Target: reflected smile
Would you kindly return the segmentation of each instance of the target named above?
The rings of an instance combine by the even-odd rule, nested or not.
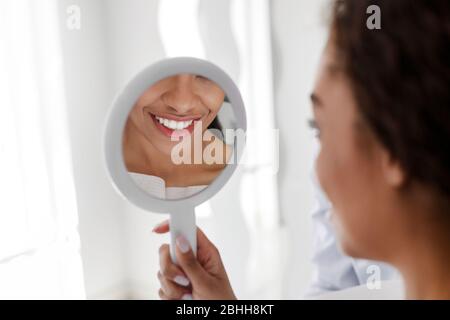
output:
[[[158,120],[160,124],[161,124],[170,129],[175,130],[181,130],[185,129],[190,126],[193,122],[193,120],[183,121],[178,121],[160,117],[156,116],[155,115],[156,120]]]
[[[198,117],[183,117],[183,118],[170,115],[159,116],[149,113],[155,125],[159,130],[162,133],[169,138],[173,136],[177,137],[178,136],[183,136],[191,134],[194,130],[196,123],[201,123],[201,117],[197,116]]]

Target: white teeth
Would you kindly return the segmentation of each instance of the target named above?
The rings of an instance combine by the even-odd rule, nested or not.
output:
[[[182,130],[188,127],[192,124],[193,120],[185,121],[179,121],[171,120],[155,116],[156,119],[164,126],[173,130]]]

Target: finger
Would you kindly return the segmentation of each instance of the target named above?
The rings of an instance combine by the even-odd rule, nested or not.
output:
[[[179,285],[187,287],[190,283],[184,272],[175,264],[172,261],[170,254],[169,244],[165,244],[160,247],[159,251],[160,259],[160,271],[162,275],[166,278],[171,280]]]
[[[216,249],[214,245],[199,227],[198,226],[196,231],[197,241],[197,245],[200,250],[200,248],[211,249]],[[152,229],[152,231],[159,234],[166,233],[171,230],[170,229],[170,225],[169,220],[165,220],[157,225]]]
[[[162,289],[166,297],[170,299],[180,299],[185,295],[190,294],[191,291],[190,288],[181,286],[176,284],[176,283],[171,280],[164,277],[159,271],[157,276],[159,281],[161,285],[161,289]]]
[[[177,260],[181,268],[185,273],[193,285],[194,287],[196,283],[204,283],[209,277],[208,273],[202,267],[195,256],[189,243],[186,238],[182,234],[176,238],[176,252]]]
[[[161,287],[158,292],[158,294],[161,300],[169,300],[169,298],[167,297]]]
[[[197,243],[198,249],[204,249],[209,250],[211,249],[216,250],[216,248],[214,245],[207,237],[201,229],[197,227],[196,233],[197,239]],[[166,233],[170,231],[170,225],[169,220],[164,220],[164,221],[155,226],[152,230],[152,232],[160,234]]]
[[[197,228],[197,250],[203,250],[207,252],[217,252],[217,249],[213,243],[211,242],[200,228]]]
[[[165,220],[157,225],[152,229],[152,232],[159,234],[167,233],[170,229],[169,222],[169,220]]]
[[[197,259],[206,271],[207,270],[210,275],[215,275],[217,276],[221,274],[221,269],[223,269],[223,264],[220,255],[219,251],[215,245],[210,241],[200,228],[198,228],[197,235]]]

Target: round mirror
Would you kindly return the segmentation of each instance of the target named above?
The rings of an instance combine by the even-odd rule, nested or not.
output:
[[[203,76],[195,74],[176,74],[160,80],[143,92],[130,111],[123,133],[123,156],[125,164],[131,178],[143,191],[159,199],[180,199],[192,196],[203,190],[215,180],[232,161],[234,138],[236,131],[236,119],[232,108],[226,97],[225,92],[216,82]]]
[[[179,234],[183,234],[196,252],[195,207],[208,199],[218,192],[229,179],[239,163],[245,143],[246,125],[246,117],[243,102],[237,86],[225,72],[210,62],[193,58],[174,58],[161,61],[148,67],[134,77],[116,97],[107,118],[104,139],[105,162],[108,174],[117,191],[129,201],[139,207],[148,211],[170,214],[171,244],[172,259],[176,262],[173,243]]]

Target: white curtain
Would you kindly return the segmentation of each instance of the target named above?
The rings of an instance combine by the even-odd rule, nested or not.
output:
[[[284,235],[279,213],[278,202],[278,185],[277,181],[278,165],[278,131],[275,127],[274,90],[272,58],[272,47],[270,11],[270,0],[234,0],[232,10],[232,24],[239,54],[240,68],[240,76],[239,84],[246,108],[248,122],[247,147],[244,162],[240,196],[241,208],[248,226],[250,249],[246,269],[246,293],[244,297],[251,299],[281,299],[284,250]]]
[[[79,244],[76,198],[73,180],[65,104],[61,50],[59,41],[56,0],[1,0],[0,5],[0,299],[11,299],[84,298],[84,291]]]

